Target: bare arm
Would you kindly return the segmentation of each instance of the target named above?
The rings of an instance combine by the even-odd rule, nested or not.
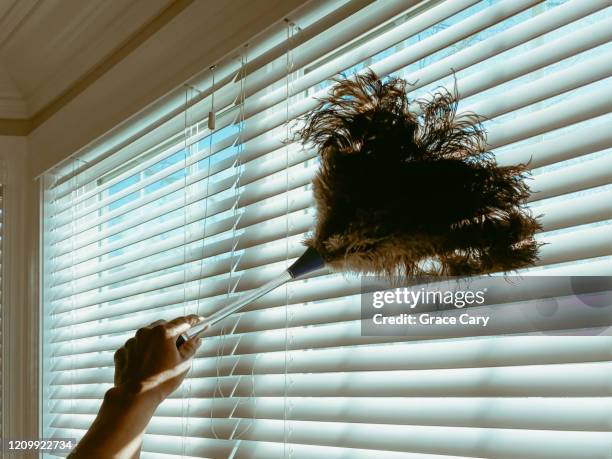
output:
[[[177,318],[169,322],[159,321],[137,331],[135,337],[130,339],[115,354],[115,367],[114,386],[106,393],[99,413],[88,431],[68,458],[75,459],[86,459],[106,458],[130,459],[139,457],[143,434],[158,405],[180,385],[188,371],[191,359],[201,343],[199,338],[186,341],[178,350],[175,343],[178,336],[202,320],[199,316],[191,315]]]

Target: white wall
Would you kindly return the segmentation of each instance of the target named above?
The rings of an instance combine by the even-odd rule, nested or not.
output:
[[[38,186],[30,179],[28,143],[27,138],[0,136],[0,180],[3,184],[4,200],[3,242],[2,251],[2,365],[3,391],[2,414],[3,438],[36,438],[38,430],[38,318],[37,280],[38,264],[37,248],[38,234]]]

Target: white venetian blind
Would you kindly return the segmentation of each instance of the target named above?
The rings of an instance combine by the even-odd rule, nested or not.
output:
[[[45,175],[44,199],[44,396],[42,417],[46,436],[80,438],[88,428],[113,377],[113,352],[144,324],[189,313],[209,314],[232,299],[278,275],[302,250],[301,241],[314,220],[310,182],[317,167],[316,152],[285,141],[297,124],[290,122],[312,109],[339,73],[348,76],[369,66],[381,76],[400,76],[415,84],[413,97],[423,96],[442,85],[452,88],[454,70],[460,97],[459,111],[473,111],[487,117],[488,141],[502,165],[531,160],[534,212],[543,214],[541,261],[535,271],[558,275],[612,275],[612,44],[611,0],[383,1],[315,1],[193,81],[173,108],[154,119],[144,119],[130,135],[113,137]],[[359,279],[325,273],[281,287],[209,331],[182,388],[160,406],[145,436],[142,457],[350,459],[523,458],[612,458],[612,337],[571,335],[580,325],[580,317],[571,317],[560,325],[567,336],[500,336],[410,340],[405,338],[360,336]],[[206,120],[212,105],[216,114],[216,129],[208,130]]]

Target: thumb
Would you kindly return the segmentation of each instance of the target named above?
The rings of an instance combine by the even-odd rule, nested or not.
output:
[[[200,337],[193,337],[182,344],[178,349],[180,354],[183,359],[187,359],[192,358],[197,350],[201,345],[202,341]]]

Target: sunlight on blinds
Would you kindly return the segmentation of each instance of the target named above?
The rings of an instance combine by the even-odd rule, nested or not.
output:
[[[541,261],[530,272],[564,275],[612,275],[612,6],[609,0],[544,0],[368,1],[352,0],[311,3],[185,85],[180,104],[154,123],[142,126],[142,134],[107,148],[86,150],[47,174],[44,179],[43,424],[45,437],[80,438],[93,420],[103,396],[113,382],[113,353],[142,325],[188,313],[211,314],[232,299],[271,280],[304,250],[301,242],[313,223],[314,209],[310,183],[318,164],[315,151],[290,141],[300,119],[326,94],[335,75],[349,76],[370,67],[381,76],[399,76],[412,83],[410,97],[425,97],[442,85],[451,90],[456,76],[460,111],[473,111],[487,117],[488,142],[501,165],[529,161],[533,175],[530,207],[543,218]],[[279,288],[208,330],[184,385],[160,406],[145,436],[142,457],[343,459],[352,458],[608,458],[611,450],[610,429],[612,362],[612,338],[605,336],[567,336],[499,336],[420,340],[361,336],[359,278],[323,273]]]

